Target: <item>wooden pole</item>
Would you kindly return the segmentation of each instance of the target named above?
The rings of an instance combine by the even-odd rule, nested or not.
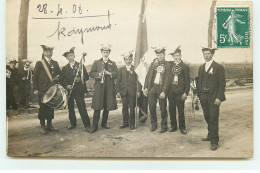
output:
[[[214,17],[215,13],[214,13],[216,5],[217,0],[212,0],[212,2],[210,10],[210,16],[208,30],[208,47],[212,48],[212,37],[213,25]]]
[[[18,45],[18,68],[21,68],[22,66],[22,61],[23,59],[27,59],[27,30],[28,24],[29,6],[29,1],[31,0],[21,0],[20,12],[19,19],[19,28]]]

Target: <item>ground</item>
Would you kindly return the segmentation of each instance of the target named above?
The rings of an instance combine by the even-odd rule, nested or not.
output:
[[[160,135],[159,130],[151,133],[149,129],[150,123],[149,119],[144,125],[140,125],[134,132],[127,129],[118,129],[122,121],[121,104],[118,110],[110,112],[108,124],[112,128],[108,130],[100,128],[96,133],[92,134],[85,131],[79,115],[77,111],[77,120],[78,124],[75,130],[67,130],[68,120],[68,112],[65,110],[55,112],[55,119],[52,124],[59,129],[59,132],[50,132],[46,135],[41,135],[40,130],[39,121],[36,114],[29,114],[18,116],[8,117],[8,149],[7,153],[9,156],[28,157],[86,157],[91,158],[104,157],[108,158],[115,157],[131,157],[154,158],[183,158],[187,157],[192,158],[244,158],[253,157],[253,89],[248,90],[232,91],[226,93],[227,101],[223,102],[220,109],[220,140],[218,150],[212,152],[209,148],[211,143],[201,141],[201,137],[206,137],[207,129],[203,116],[202,110],[196,111],[195,118],[190,112],[190,104],[187,100],[185,111],[186,117],[186,124],[188,131],[188,135],[182,135],[179,130],[173,133],[167,132]],[[92,123],[93,110],[87,109]]]

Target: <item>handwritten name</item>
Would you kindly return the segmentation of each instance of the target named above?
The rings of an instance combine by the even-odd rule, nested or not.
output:
[[[75,35],[79,35],[81,40],[81,43],[84,44],[84,34],[87,33],[101,31],[106,30],[110,30],[112,29],[112,25],[110,22],[110,16],[113,14],[110,14],[109,9],[107,15],[101,15],[91,16],[94,17],[102,17],[107,16],[107,20],[108,24],[102,25],[84,27],[78,28],[74,27],[71,29],[69,29],[65,26],[61,26],[61,21],[58,22],[57,28],[51,35],[47,36],[48,38],[52,37],[57,36],[58,42],[61,38],[62,37],[71,37]]]

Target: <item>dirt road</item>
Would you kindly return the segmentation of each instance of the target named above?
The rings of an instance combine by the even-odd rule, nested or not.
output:
[[[41,136],[39,122],[36,114],[32,114],[10,117],[8,120],[8,156],[33,157],[92,157],[139,157],[148,158],[155,157],[172,158],[195,157],[206,158],[204,157],[238,158],[253,157],[253,90],[248,90],[244,91],[234,91],[226,93],[227,101],[221,105],[220,114],[220,138],[219,149],[215,151],[210,151],[210,142],[201,142],[201,138],[206,136],[207,132],[206,127],[201,108],[196,113],[195,120],[189,109],[190,105],[188,102],[185,109],[186,119],[186,124],[188,131],[188,135],[182,135],[179,130],[173,133],[167,132],[159,135],[159,127],[157,131],[151,133],[149,129],[150,123],[149,119],[144,125],[140,125],[134,132],[127,129],[119,129],[122,120],[121,109],[121,104],[118,110],[110,112],[108,123],[111,129],[106,130],[99,127],[99,131],[93,134],[85,132],[78,112],[76,112],[78,125],[76,129],[71,130],[67,130],[68,120],[68,111],[57,111],[55,114],[54,126],[61,131],[49,133]],[[92,123],[92,118],[93,110],[87,109]],[[161,121],[159,115],[157,120]]]

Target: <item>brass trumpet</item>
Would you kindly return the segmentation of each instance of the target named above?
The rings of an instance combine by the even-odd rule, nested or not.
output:
[[[99,83],[104,83],[105,77],[104,79],[105,75],[105,69],[103,69],[101,73],[101,82]]]

